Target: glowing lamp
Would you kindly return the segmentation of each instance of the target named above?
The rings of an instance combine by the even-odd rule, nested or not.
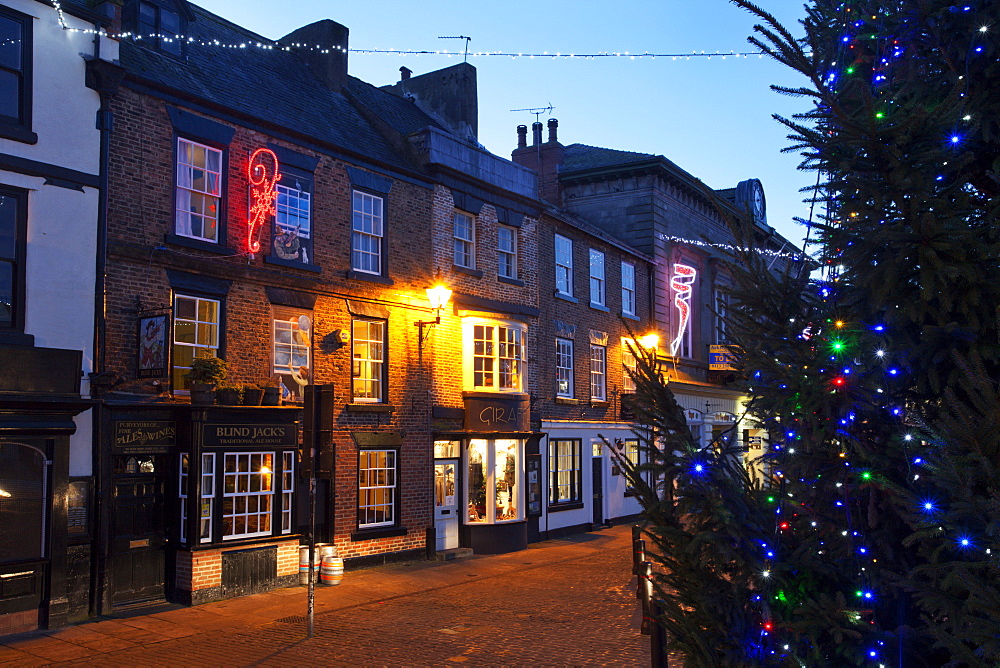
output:
[[[419,321],[414,324],[419,328],[418,344],[421,348],[426,336],[424,330],[425,326],[440,324],[441,318],[441,311],[448,303],[452,294],[452,290],[448,289],[443,283],[440,276],[440,272],[437,273],[433,286],[425,289],[426,294],[430,307],[435,311],[435,319],[430,321]]]
[[[659,343],[659,336],[655,333],[649,333],[639,338],[637,342],[643,348],[649,350],[657,348]]]

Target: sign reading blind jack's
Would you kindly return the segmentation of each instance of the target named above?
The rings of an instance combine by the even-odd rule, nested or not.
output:
[[[203,430],[203,443],[205,447],[296,447],[298,442],[296,425],[268,424],[205,424]]]

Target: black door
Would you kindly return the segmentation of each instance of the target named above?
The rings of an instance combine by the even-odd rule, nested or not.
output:
[[[593,496],[593,524],[596,526],[603,525],[604,521],[603,510],[603,457],[593,457],[592,462]]]
[[[166,539],[168,515],[166,511],[166,488],[167,480],[165,455],[115,456],[115,475],[113,481],[112,547],[110,574],[112,606],[117,606],[165,598],[166,570]]]

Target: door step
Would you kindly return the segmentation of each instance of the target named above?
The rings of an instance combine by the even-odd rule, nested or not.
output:
[[[435,560],[440,561],[447,561],[471,557],[475,554],[471,548],[463,548],[455,548],[437,551],[435,555]]]

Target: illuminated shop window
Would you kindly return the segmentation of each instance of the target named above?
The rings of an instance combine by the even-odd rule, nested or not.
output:
[[[396,450],[363,450],[359,452],[358,528],[370,528],[396,525],[397,521],[397,496],[398,454]]]
[[[274,491],[274,453],[269,452],[257,453],[225,453],[224,462],[222,517],[222,539],[244,538],[271,535]]]
[[[466,482],[467,514],[467,524],[488,524],[520,520],[522,516],[520,500],[521,494],[521,477],[523,441],[516,439],[470,439],[468,447],[468,474]]]
[[[500,392],[522,392],[524,378],[525,340],[526,325],[519,323],[466,319],[463,325],[463,337],[465,353],[465,386],[469,389]]]
[[[219,325],[220,301],[211,299],[177,294],[174,298],[174,325],[172,381],[175,390],[188,389],[188,382],[184,375],[190,370],[192,360],[196,357],[203,356],[214,357],[218,356],[219,342]]]
[[[578,503],[582,501],[582,471],[581,454],[582,444],[580,439],[554,439],[549,441],[550,503],[554,505],[569,503]]]
[[[215,453],[203,453],[202,457],[201,480],[201,495],[199,531],[199,540],[203,543],[212,541],[212,520],[215,492]],[[181,453],[180,458],[179,493],[181,522],[180,529],[180,539],[182,543],[187,543],[188,496],[187,491],[189,468],[189,454]]]

